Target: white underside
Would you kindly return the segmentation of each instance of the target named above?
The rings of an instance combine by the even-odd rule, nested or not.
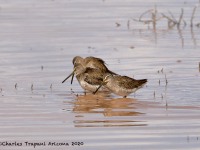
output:
[[[98,85],[93,85],[89,84],[86,82],[82,80],[79,82],[79,83],[81,87],[85,90],[93,92],[97,91],[95,90],[100,86]],[[101,89],[100,88],[100,90],[101,90]]]

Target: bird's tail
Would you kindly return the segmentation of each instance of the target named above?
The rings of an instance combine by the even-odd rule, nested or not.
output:
[[[147,79],[141,79],[140,81],[139,79],[139,84],[142,85],[146,83],[147,81]]]
[[[141,88],[146,84],[147,80],[148,79],[142,79],[140,80],[136,80],[138,81],[137,84],[138,88]]]

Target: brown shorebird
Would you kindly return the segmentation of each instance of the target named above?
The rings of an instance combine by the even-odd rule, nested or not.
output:
[[[104,73],[108,73],[115,74],[115,75],[117,74],[113,72],[106,67],[105,62],[105,61],[99,58],[90,56],[90,57],[83,58],[79,56],[77,56],[73,58],[72,62],[74,66],[77,65],[81,65],[82,67],[86,69],[87,68],[91,68],[95,69],[104,74]],[[72,76],[71,83],[72,85],[74,74],[70,75]],[[63,83],[69,78],[67,78],[61,83]]]
[[[116,94],[116,95],[123,96],[125,98],[130,94],[134,92],[142,87],[146,84],[147,80],[148,79],[144,79],[138,80],[134,79],[127,76],[113,75],[109,73],[105,73],[103,77],[103,83],[98,87],[94,93],[94,95],[103,84],[106,88],[107,88],[112,92]]]
[[[103,80],[103,74],[100,70],[92,68],[86,67],[88,68],[84,68],[81,64],[75,64],[73,72],[62,82],[64,82],[70,77],[74,75],[75,75],[79,83],[84,90],[87,91],[93,92],[96,91],[97,88],[102,84]]]

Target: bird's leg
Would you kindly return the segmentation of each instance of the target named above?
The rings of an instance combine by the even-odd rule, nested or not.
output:
[[[96,91],[93,92],[93,94],[97,94],[95,93],[102,87],[103,83],[100,85],[99,86],[96,90]]]

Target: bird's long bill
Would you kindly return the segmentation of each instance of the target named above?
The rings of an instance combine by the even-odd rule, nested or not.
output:
[[[71,85],[73,82],[74,74],[73,72],[71,80]]]
[[[99,87],[95,90],[97,91],[93,92],[93,94],[97,94],[95,93],[101,88],[103,84],[99,85]]]
[[[72,76],[73,78],[74,74],[74,70],[68,77],[67,75],[67,79],[66,77],[62,82],[63,83],[69,78]],[[73,79],[72,78],[72,80],[73,80]],[[72,81],[71,82],[72,84]]]

